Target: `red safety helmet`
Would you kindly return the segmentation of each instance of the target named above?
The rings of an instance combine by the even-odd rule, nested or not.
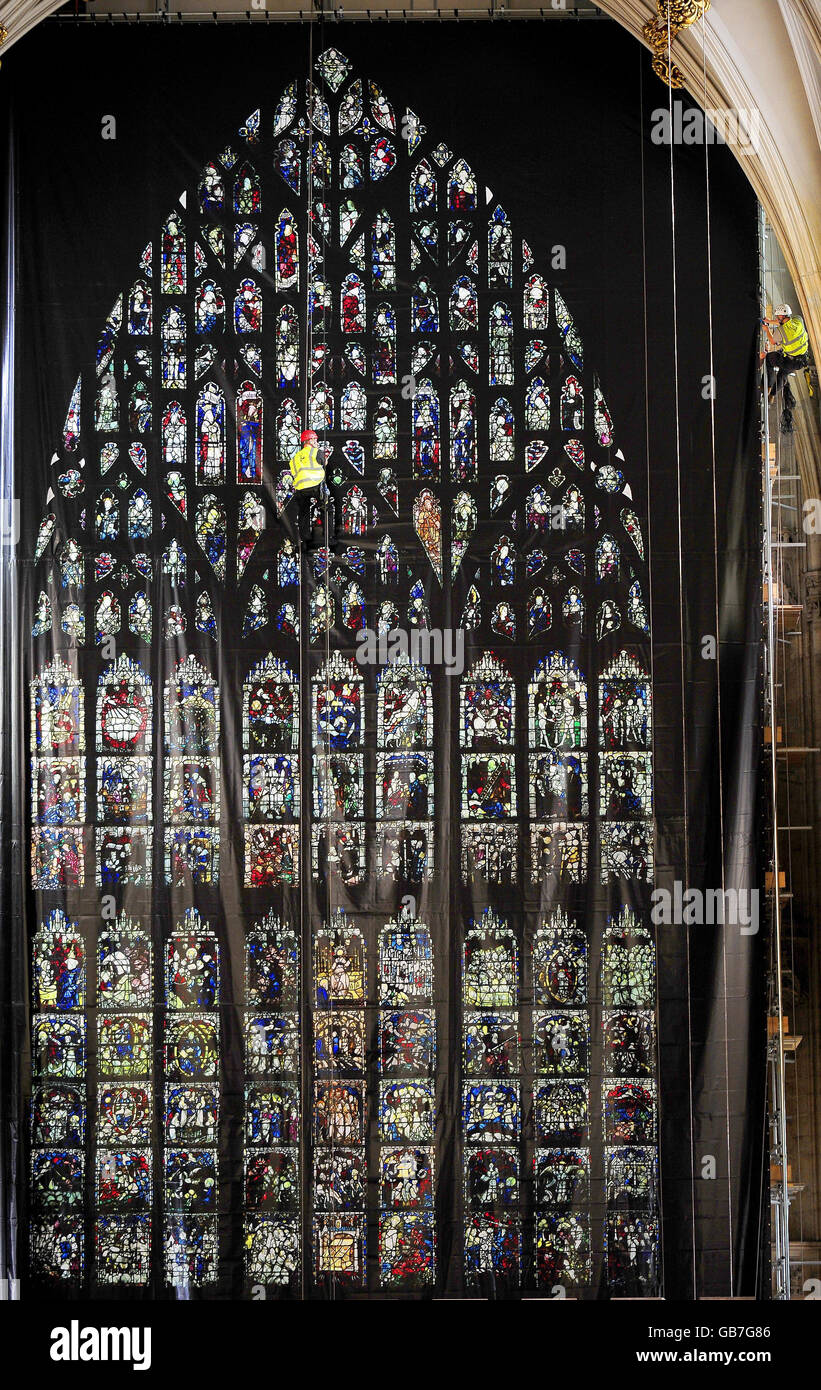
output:
[[[307,429],[302,431],[300,438],[300,442],[303,444],[316,444],[318,441],[318,437],[316,431],[312,429]]]

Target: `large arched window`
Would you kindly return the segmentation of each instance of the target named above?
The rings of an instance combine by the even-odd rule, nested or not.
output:
[[[151,1093],[151,997],[107,1004],[92,1086],[135,1117],[128,1137],[116,1138],[100,1105],[98,1150],[147,1157],[155,1211],[94,1201],[94,1249],[69,1206],[36,1230],[32,1248],[58,1278],[141,1285],[160,1269],[183,1286],[243,1263],[247,1281],[285,1290],[305,1280],[406,1292],[435,1286],[432,939],[439,931],[466,963],[449,1056],[464,1043],[460,1087],[449,1086],[449,1134],[462,1127],[461,1251],[440,1268],[543,1287],[586,1283],[603,1265],[614,1289],[655,1288],[657,1114],[654,998],[608,985],[621,932],[638,962],[653,867],[646,525],[608,405],[569,308],[499,198],[505,175],[483,175],[333,47],[318,55],[310,82],[292,80],[210,154],[124,281],[70,396],[36,545],[31,665],[32,887],[38,892],[128,893],[129,918],[107,924],[106,957],[143,958],[142,933],[159,974],[170,937],[184,930],[166,898],[203,893],[197,938],[225,941],[223,915],[246,913],[246,941],[289,980],[298,978],[297,942],[314,942],[317,1001],[295,1057],[299,1002],[279,1003],[247,969],[244,1098],[219,1094],[219,1077],[166,1072],[163,1097]],[[84,1008],[42,1014],[36,1081],[45,1137],[80,1113],[86,1060]],[[289,467],[304,423],[319,430],[338,509],[340,545],[301,569]],[[209,1162],[173,1169],[174,1190],[201,1194],[190,1208],[169,1206],[171,1154],[214,1154],[220,1125],[244,1139],[244,1231],[205,1201]],[[360,664],[357,635],[437,640],[458,622],[469,648],[452,682],[413,660]],[[517,970],[503,1002],[472,983],[496,952]],[[177,1009],[166,986],[167,1017],[202,1015],[190,1041],[209,1057],[213,1008]],[[310,751],[310,779],[300,805],[299,738]],[[153,718],[151,680],[164,680],[164,725]],[[589,1028],[603,960],[603,1027]],[[220,761],[221,722],[239,755]],[[299,1173],[300,1124],[310,1165]],[[342,995],[339,968],[361,993]],[[438,895],[461,894],[451,915]],[[300,1083],[313,1111],[300,1115]]]

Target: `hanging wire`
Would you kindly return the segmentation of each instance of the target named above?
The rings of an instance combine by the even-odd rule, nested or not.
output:
[[[305,685],[306,666],[305,651],[308,638],[310,594],[303,571],[307,566],[299,519],[299,503],[297,498],[297,547],[299,591],[299,678],[301,715],[299,723],[299,758],[301,797],[299,824],[299,869],[300,954],[303,983],[302,996],[306,1014],[302,1024],[303,1049],[300,1060],[302,1081],[300,1088],[302,1101],[300,1121],[300,1245],[302,1249],[300,1263],[302,1300],[306,1297],[307,1279],[306,1262],[312,1244],[303,1239],[309,1215],[309,1195],[307,1125],[312,1101],[313,1069],[305,1067],[310,1057],[310,1048],[304,1048],[304,1039],[312,1021],[312,959],[310,931],[305,921],[305,870],[310,861],[310,846],[305,846],[306,829],[310,823],[304,793],[307,786],[310,799],[312,756],[312,728],[305,727],[311,720],[311,689]],[[312,202],[312,167],[309,133],[307,154],[308,210],[306,221],[305,293],[306,297],[305,337],[304,396],[305,405],[302,420],[307,428],[311,323],[310,300],[311,282],[308,240],[310,233],[310,209]],[[313,25],[308,25],[308,83],[311,75],[313,56]],[[303,775],[306,765],[306,742],[308,753],[308,778]]]
[[[774,987],[777,1022],[775,1067],[770,1067],[776,1143],[781,1163],[780,1200],[776,1205],[776,1297],[787,1300],[789,1296],[789,1201],[786,1158],[787,1148],[784,1045],[781,1024],[783,1009],[781,969],[781,907],[779,890],[780,860],[778,841],[778,793],[776,697],[777,625],[774,618],[776,575],[772,550],[782,548],[773,544],[773,494],[769,437],[769,405],[767,399],[767,374],[765,369],[762,374],[764,541],[764,565],[768,586],[766,611],[767,627],[767,692],[771,733],[770,791],[772,806],[772,866],[773,881],[772,900],[773,926],[771,944],[770,997],[768,1001],[768,1013],[772,1008],[772,992]],[[766,219],[762,208],[761,217],[761,299],[761,313],[766,312]],[[777,430],[775,445],[775,476],[780,476],[780,435]],[[783,567],[783,558],[779,552],[777,563]],[[768,1052],[773,1045],[768,1037]]]
[[[325,605],[325,663],[326,681],[324,791],[326,801],[327,829],[326,844],[327,866],[327,908],[329,929],[334,924],[332,847],[336,817],[336,797],[331,795],[333,788],[330,754],[330,724],[327,716],[331,691],[330,652],[331,554],[329,540],[329,489],[326,475],[324,489],[324,535],[325,565],[324,569]],[[323,316],[323,344],[325,349],[320,366],[320,380],[322,387],[323,410],[327,396],[327,363],[328,359],[327,322]],[[317,245],[320,251],[321,276],[323,288],[328,287],[326,272],[325,240],[321,227]],[[319,1],[319,17],[320,51],[324,51],[324,5]],[[338,1079],[336,1073],[336,1058],[332,1049],[331,1062],[331,1095],[335,1096]],[[333,1120],[329,1126],[329,1138],[331,1169],[333,1173],[335,1125]],[[311,196],[309,214],[313,211],[313,158],[309,148]],[[320,99],[324,100],[324,71],[320,68],[320,80],[318,84]],[[331,1272],[330,1287],[331,1301],[336,1298],[336,1281]],[[332,1040],[334,1035],[333,1004],[330,1000],[329,1019]],[[313,70],[313,23],[310,27],[311,74]],[[330,454],[330,441],[326,440],[329,449],[323,454],[326,467]],[[326,311],[329,316],[333,313],[333,297]]]
[[[672,296],[674,364],[675,442],[677,494],[677,518],[680,649],[681,722],[685,884],[690,886],[688,766],[685,695],[686,687],[685,629],[683,583],[683,551],[679,374],[678,331],[678,294],[676,260],[676,213],[672,97],[672,87],[668,82],[668,105],[670,140],[670,193],[672,260]],[[690,927],[685,925],[687,985],[688,1076],[690,1122],[689,1137],[691,1165],[690,1185],[691,1189],[693,1298],[698,1298],[695,1204],[695,1172],[693,1143],[694,1125],[694,1099],[692,1041],[692,1010],[690,964]],[[668,58],[671,54],[671,11],[667,8]]]
[[[796,999],[795,928],[794,898],[792,891],[794,876],[791,830],[793,816],[792,811],[791,783],[787,766],[785,780],[785,806],[787,837],[787,881],[791,890],[788,902],[789,946],[791,1003],[790,1014],[795,1022]],[[801,1093],[798,1083],[797,1056],[793,1064],[794,1084],[794,1116],[796,1171],[796,1180],[800,1186],[802,1178],[802,1120]],[[792,747],[789,706],[786,697],[786,659],[782,675],[784,734],[785,747]],[[797,483],[795,495],[795,512],[798,516],[798,490],[800,475],[796,462],[794,449],[788,449],[790,474]],[[799,1203],[799,1224],[798,1237],[802,1252],[801,1267],[802,1283],[804,1271],[803,1247],[804,1243],[804,1216],[803,1203]],[[778,502],[779,534],[781,530],[781,513],[784,505],[782,495],[783,475],[779,475]],[[802,685],[801,716],[801,734],[806,742],[806,719]],[[789,1240],[787,1250],[788,1295],[792,1292],[789,1283]],[[785,1056],[784,1078],[785,1082],[784,1102],[786,1107],[786,1060]],[[779,559],[782,571],[784,564],[783,553],[779,550]],[[803,611],[801,634],[803,638]],[[779,593],[786,592],[779,586]],[[782,943],[783,939],[783,920],[782,916]],[[786,1166],[786,1152],[783,1158]],[[784,633],[786,642],[786,623]]]
[[[781,643],[788,645],[786,623],[781,624],[782,634],[779,638],[779,623],[776,619],[776,649],[774,655],[774,674],[781,677],[784,747],[789,748],[793,746],[791,731],[790,709],[786,694],[787,659],[785,650],[783,663],[779,661]],[[788,919],[792,1003],[790,1013],[795,1018],[795,973],[794,936],[792,840],[788,832],[787,839],[787,883],[790,887]],[[798,476],[792,447],[785,450],[779,431],[777,439],[778,463],[778,491],[776,499],[776,532],[780,538],[785,526],[790,529],[782,514],[785,509],[782,494],[784,451],[789,457],[787,465],[791,476]],[[801,1182],[801,1122],[800,1099],[796,1077],[794,1113],[797,1165],[796,1181]],[[778,581],[773,595],[777,609],[784,604],[787,594],[785,579],[785,562],[783,550],[778,550]],[[788,827],[792,824],[791,782],[788,763],[785,768],[784,791],[786,823]],[[787,1237],[785,1270],[787,1298],[790,1294],[789,1239],[789,1221],[785,1225]],[[779,1015],[778,1028],[779,1046],[784,1050],[782,1016]],[[786,1114],[786,1059],[785,1055],[782,1104]],[[789,1186],[789,1173],[787,1169],[787,1152],[785,1147],[782,1157],[783,1170],[787,1172],[787,1186]],[[775,967],[781,980],[782,970],[782,953],[780,953]],[[803,1246],[803,1210],[800,1209],[800,1227],[799,1238]],[[781,919],[781,940],[783,949],[784,923],[782,912]],[[780,828],[776,817],[774,829],[776,836]],[[804,721],[802,717],[799,738],[804,732]],[[775,888],[777,892],[781,890],[777,882]],[[775,712],[772,723],[776,724]]]
[[[715,611],[718,776],[719,786],[719,836],[722,902],[726,903],[726,873],[724,839],[724,798],[721,687],[720,593],[719,587],[717,497],[713,303],[713,297],[709,150],[711,145],[704,127],[706,232],[708,293],[711,471],[713,518],[713,556]],[[722,950],[722,994],[724,1037],[724,1053],[728,1222],[729,1296],[734,1293],[734,1235],[731,1155],[728,1020],[727,993],[728,988],[726,931],[726,919],[722,924],[721,940]],[[706,121],[707,101],[706,20],[704,11],[701,21],[703,88],[703,109]]]
[[[785,451],[780,432],[776,435],[778,493],[775,499],[776,511],[775,529],[780,539],[785,527],[789,533],[791,528],[783,513],[792,509],[797,517],[799,513],[797,487],[793,499],[796,506],[790,507],[783,499],[783,483],[789,479],[801,486],[801,477],[793,448],[788,446]],[[778,622],[776,622],[776,640],[774,656],[774,677],[781,676],[781,681],[774,680],[775,689],[781,688],[783,692],[783,741],[786,748],[793,747],[789,706],[786,697],[787,662],[783,661],[783,669],[779,669],[780,644],[788,645],[785,624],[782,638],[778,639]],[[797,1060],[794,1064],[794,1116],[796,1169],[796,1181],[801,1185],[802,1169],[802,1123],[801,1092],[798,1085]],[[794,897],[790,891],[788,905],[791,1014],[795,1019],[796,999],[795,928]],[[791,784],[788,765],[785,769],[784,788],[787,841],[787,882],[791,886],[794,880],[791,830],[793,817],[792,808]],[[774,598],[780,602],[786,597],[785,578],[785,561],[783,552],[780,548],[777,554],[778,578]],[[782,1176],[782,1200],[789,1200],[789,1185],[787,1169],[786,1126],[785,1121],[782,1163],[786,1179]],[[784,1221],[786,1241],[785,1282],[786,1297],[790,1297],[789,1218]],[[803,1258],[804,1232],[804,1217],[803,1204],[799,1204],[799,1224],[798,1237],[802,1252],[801,1266],[802,1282],[805,1262]],[[802,686],[800,734],[805,734],[806,720]],[[786,1058],[784,1056],[782,1104],[786,1114]],[[767,248],[770,238],[764,237],[764,283],[766,292],[767,273]],[[782,949],[775,963],[780,982],[781,978]],[[770,303],[774,298],[773,271],[770,267]],[[789,473],[785,475],[781,470],[784,465],[783,452],[787,452]],[[779,1014],[779,1046],[783,1055],[784,1047]],[[782,948],[784,927],[784,914],[780,912]],[[776,817],[775,830],[776,836],[779,828]],[[775,714],[771,722],[776,726]]]
[[[646,209],[645,156],[643,127],[644,119],[644,52],[639,49],[639,134],[641,177],[642,277],[644,366],[645,434],[645,451],[647,516],[652,515],[651,496],[649,383],[648,313],[647,299]],[[654,940],[656,1037],[660,1036],[659,950],[657,940]],[[648,604],[652,623],[653,597],[651,529],[648,520],[647,541]],[[656,768],[656,718],[650,718],[651,766]],[[659,1287],[663,1295],[665,1284],[664,1257],[664,1242],[659,1240],[660,1281]],[[655,691],[654,645],[651,637],[649,644],[650,678],[651,693]],[[657,1164],[658,1210],[663,1210],[661,1164]],[[657,1101],[660,1119],[661,1102],[659,1089],[657,1087]]]
[[[314,335],[311,295],[315,271],[323,296],[327,285],[323,229],[318,228],[316,239],[312,234],[315,188],[313,151],[314,129],[318,129],[317,142],[321,139],[321,128],[316,125],[312,109],[315,95],[324,100],[324,74],[320,68],[320,80],[314,85],[314,24],[319,23],[320,52],[324,49],[324,11],[320,5],[318,17],[308,25],[308,67],[306,85],[307,137],[306,294],[303,412],[304,429],[310,428],[310,409]],[[321,818],[326,829],[327,889],[326,909],[329,935],[334,928],[332,862],[335,825],[337,821],[331,771],[329,709],[332,690],[330,670],[330,598],[329,491],[326,477],[323,501],[324,547],[324,568],[321,583],[324,593],[325,662],[324,759],[321,774]],[[337,1082],[336,1059],[332,1048],[329,1063],[328,1147],[332,1172],[334,1163],[335,1133],[332,1110]],[[310,677],[310,662],[305,660],[310,633],[310,598],[306,589],[305,602],[300,604],[300,614],[306,621],[300,635],[300,683],[304,682],[306,665]],[[304,969],[311,970],[312,934],[310,924],[305,922],[305,894],[300,878],[300,908],[303,941]],[[318,385],[322,387],[323,410],[327,392],[327,336],[323,317],[320,346],[324,347]],[[310,686],[308,700],[311,723],[309,743],[310,773],[308,777],[309,803],[313,785],[313,690]],[[300,543],[300,584],[303,580],[303,558],[307,578],[308,560]],[[325,438],[316,446],[323,449],[323,463],[327,465],[330,442]],[[328,1026],[333,1037],[333,996],[329,994]],[[329,1285],[331,1301],[336,1298],[336,1281],[331,1274]],[[310,1192],[310,1181],[306,1170],[303,1179],[303,1193]],[[303,825],[309,822],[307,804],[302,813]],[[317,854],[321,850],[320,825],[317,829]],[[309,1081],[306,1092],[310,1098],[313,1083]],[[312,254],[311,241],[318,248],[316,257]],[[323,313],[332,312],[331,306],[322,305]],[[302,1128],[306,1134],[307,1119],[305,1115]]]

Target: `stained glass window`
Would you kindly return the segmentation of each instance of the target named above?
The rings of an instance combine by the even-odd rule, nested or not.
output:
[[[414,450],[413,457],[414,477],[439,480],[440,474],[439,434],[439,399],[430,380],[423,379],[419,383],[412,402],[412,411]]]
[[[341,908],[314,933],[313,1085],[313,1222],[314,1270],[319,1283],[333,1279],[345,1284],[363,1285],[365,1277],[365,1238],[368,1184],[366,1134],[367,1119],[366,1034],[367,959],[363,936]]]
[[[386,666],[379,675],[377,689],[377,750],[376,793],[377,839],[377,872],[383,877],[418,884],[433,872],[434,846],[432,828],[434,813],[433,698],[429,675],[426,669],[411,661],[399,660]]]
[[[385,892],[439,892],[434,843],[451,845],[446,770],[460,800],[453,849],[472,908],[454,918],[464,949],[459,1096],[464,1155],[461,1265],[468,1279],[585,1286],[602,1262],[612,1289],[652,1291],[657,1284],[655,998],[644,900],[653,875],[648,539],[602,386],[586,361],[580,328],[504,208],[466,161],[336,49],[324,50],[310,82],[290,80],[269,113],[259,109],[202,168],[113,299],[89,377],[72,389],[37,541],[32,630],[32,887],[46,892],[79,889],[94,870],[98,893],[115,893],[119,917],[99,927],[98,1107],[85,1136],[85,1007],[37,1006],[39,1154],[64,1152],[57,1181],[94,1201],[93,1221],[80,1222],[72,1204],[38,1209],[31,1242],[37,1268],[73,1280],[91,1263],[100,1284],[144,1284],[161,1265],[172,1283],[210,1282],[216,1266],[217,1118],[245,1132],[243,1256],[247,1280],[285,1290],[308,1270],[323,1289],[340,1280],[397,1291],[431,1288],[435,1261],[433,1081],[436,1055],[430,937],[404,909],[379,940],[358,901],[369,873]],[[178,916],[152,962],[153,881],[161,872],[177,896],[218,885],[220,861],[246,910],[258,891],[275,895],[273,913],[248,929],[244,1105],[219,1093],[215,995],[200,993],[179,1009],[166,983],[166,1074],[156,1115],[151,972],[168,971],[166,948],[188,930]],[[318,554],[301,584],[289,467],[304,422],[319,430],[339,515],[338,553]],[[457,620],[469,647],[444,707],[434,798],[434,660],[379,657],[377,677],[353,660],[361,633],[436,640]],[[322,927],[313,940],[317,1003],[299,1048],[298,993],[276,998],[251,980],[254,942],[275,978],[298,981],[300,818]],[[298,642],[310,685],[311,790],[300,807]],[[212,909],[191,931],[204,979],[224,924]],[[162,767],[163,870],[152,864],[156,767]],[[220,697],[228,731],[242,726],[242,761],[220,762]],[[472,983],[494,960],[505,969],[504,1000]],[[155,642],[164,681],[164,732],[152,716]],[[607,1208],[591,1220],[590,1169],[605,1176]],[[389,961],[395,982],[417,972],[412,999],[381,982]],[[593,1031],[588,1013],[600,955],[602,1008]],[[95,715],[95,755],[86,767],[84,712]],[[298,1194],[302,1180],[312,1199],[310,1248]],[[379,1172],[366,1173],[367,1123],[378,1147]],[[299,1087],[309,1068],[312,1115],[300,1117]],[[590,870],[603,897],[581,917]],[[299,1174],[299,1120],[304,1119],[308,1169]],[[50,1191],[49,1162],[40,1161],[36,1190]],[[366,941],[380,991],[366,988]],[[523,1003],[531,959],[533,942],[534,1005]],[[523,639],[533,649],[524,680],[518,653]],[[379,1233],[366,1261],[367,1219]]]
[[[537,883],[550,876],[559,884],[586,882],[588,849],[587,704],[587,684],[574,662],[556,651],[539,662],[528,688],[528,726],[530,749],[531,881]]]
[[[33,937],[32,1099],[30,1252],[35,1274],[45,1280],[76,1280],[82,1275],[85,1259],[83,1204],[87,1112],[86,1089],[86,957],[84,941],[79,929],[58,908],[40,927]]]
[[[221,389],[213,382],[208,382],[202,388],[197,398],[196,417],[196,481],[200,484],[225,482],[225,401]]]
[[[326,864],[333,867],[346,884],[356,884],[364,878],[366,864],[364,813],[364,762],[365,712],[363,679],[351,662],[335,651],[312,680],[312,810],[314,815],[312,858],[314,876],[324,875]]]
[[[162,293],[166,295],[183,294],[186,288],[186,270],[187,264],[185,228],[176,213],[172,213],[163,226],[161,242],[161,283]]]
[[[653,882],[651,741],[651,704],[648,676],[641,664],[624,649],[605,667],[600,678],[599,719],[601,754],[600,806],[602,842],[601,876],[604,883],[620,879]]]
[[[244,1238],[246,1278],[253,1284],[288,1285],[299,1268],[300,1166],[298,1136],[300,1054],[299,1043],[300,956],[298,938],[272,911],[249,931],[246,941],[244,1038],[246,1081],[244,1129]]]
[[[237,463],[237,483],[262,483],[263,407],[261,394],[251,382],[246,381],[238,388],[236,405]]]
[[[515,688],[513,680],[503,663],[491,652],[486,652],[471,668],[461,682],[459,717],[459,736],[461,751],[462,876],[466,883],[476,874],[487,883],[513,883],[516,879],[516,834],[513,822],[517,815],[516,775],[514,754],[515,716]]]
[[[299,694],[298,679],[285,662],[270,654],[250,671],[243,685],[243,815],[245,823],[245,883],[247,887],[262,887],[297,882],[299,871],[299,769],[297,753],[299,745]]]
[[[536,1232],[535,1261],[537,1282],[548,1288],[582,1285],[589,1283],[591,1239],[589,1211],[590,1187],[589,1079],[590,1025],[588,1003],[588,943],[584,932],[558,907],[536,931],[533,946],[533,1038]]]
[[[436,1021],[434,1009],[433,949],[428,929],[414,919],[409,909],[405,909],[380,932],[378,970],[379,1038],[379,1090],[378,1103],[380,1154],[379,1270],[381,1286],[386,1289],[419,1289],[432,1285],[435,1275],[434,1201],[435,1197],[435,1109]]]
[[[85,718],[84,691],[80,681],[58,656],[30,683],[31,711],[32,844],[31,853],[32,886],[37,889],[60,889],[83,886],[85,875],[84,845],[82,829],[86,820],[85,780]]]
[[[165,688],[164,746],[165,750],[165,881],[176,886],[216,883],[219,878],[220,769],[219,740],[220,713],[218,687],[199,661],[192,655],[178,663]]]
[[[97,791],[97,887],[106,890],[121,885],[148,886],[152,880],[152,770],[151,765],[153,702],[150,680],[138,663],[122,655],[100,674],[98,683],[96,713]]]
[[[465,1228],[464,1241],[465,1273],[469,1288],[486,1276],[514,1285],[519,1281],[522,1239],[520,1209],[522,1198],[520,1141],[522,1132],[521,1066],[519,1027],[519,957],[516,939],[506,922],[490,907],[479,920],[470,924],[464,938],[463,968],[462,1117],[465,1148],[464,1171]]]
[[[165,389],[174,390],[184,389],[186,385],[186,359],[185,350],[186,332],[185,319],[179,307],[171,306],[163,313],[161,332],[162,345],[161,354],[161,374],[162,384]]]
[[[189,908],[167,941],[165,967],[165,1079],[168,1087],[208,1085],[208,1104],[218,1106],[220,1069],[219,1040],[220,957],[217,939],[195,908]],[[216,1281],[218,1250],[218,1167],[216,1147],[196,1147],[178,1130],[186,1125],[166,1125],[164,1153],[164,1261],[166,1282],[178,1288],[211,1284]]]
[[[153,1101],[152,947],[150,937],[140,923],[123,914],[99,929],[97,958],[98,1064],[95,1171],[96,1208],[95,1249],[98,1281],[104,1285],[146,1285],[150,1276],[151,1233]]]
[[[34,1269],[41,1278],[61,1281],[80,1277],[85,1258],[82,1208],[85,1170],[87,1105],[85,1081],[86,1067],[85,1020],[83,1013],[88,1001],[85,942],[76,922],[71,924],[62,910],[56,908],[35,932],[32,944],[33,1019],[32,1023],[31,1190],[30,1250]]]

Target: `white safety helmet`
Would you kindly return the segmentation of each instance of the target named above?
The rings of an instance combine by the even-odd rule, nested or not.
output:
[[[775,318],[781,317],[792,318],[792,308],[787,304],[781,304],[775,309]]]

